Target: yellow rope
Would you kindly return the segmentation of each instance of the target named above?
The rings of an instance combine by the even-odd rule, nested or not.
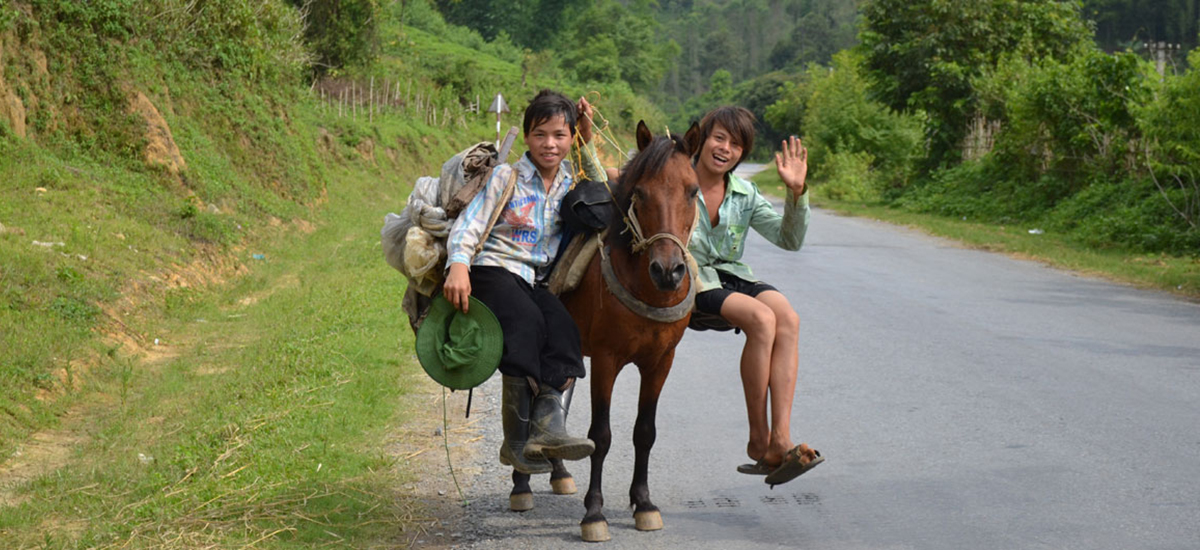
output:
[[[611,130],[609,121],[594,104],[603,98],[600,92],[593,90],[586,94],[589,98],[589,102],[593,102],[593,111],[597,117],[603,121],[603,126],[598,126],[590,116],[588,120],[592,122],[593,130],[603,138],[609,146],[614,148],[617,157],[622,158],[626,156],[626,149],[622,143],[615,137]],[[591,101],[590,95],[595,94],[596,101]]]

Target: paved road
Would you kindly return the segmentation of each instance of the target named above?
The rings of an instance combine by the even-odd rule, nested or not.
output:
[[[746,424],[737,368],[742,336],[689,332],[681,344],[660,405],[658,441],[651,458],[651,490],[667,525],[661,532],[637,533],[625,504],[632,467],[632,432],[638,375],[629,368],[618,381],[613,417],[614,441],[604,476],[612,538],[607,548],[1021,549],[1200,549],[1200,307],[1162,294],[1128,288],[978,251],[872,221],[838,217],[817,210],[803,251],[789,254],[753,236],[746,255],[761,276],[789,295],[802,318],[801,377],[793,423],[796,436],[824,452],[828,462],[797,480],[770,491],[759,479],[734,472],[744,458]],[[475,397],[486,431],[466,494],[473,502],[445,530],[455,545],[471,548],[577,548],[589,463],[571,463],[581,494],[552,496],[546,478],[535,479],[536,510],[522,514],[507,512],[507,473],[494,462],[499,441],[498,380],[489,381]],[[569,424],[582,434],[591,418],[585,394],[579,396]]]

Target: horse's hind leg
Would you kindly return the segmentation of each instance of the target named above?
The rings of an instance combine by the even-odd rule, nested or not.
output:
[[[577,488],[572,475],[565,467],[561,459],[549,459],[552,467],[550,482],[552,490],[555,494],[562,495],[568,495],[577,493]]]
[[[533,498],[531,488],[529,483],[530,479],[530,474],[521,473],[514,469],[512,473],[513,488],[510,494],[510,510],[518,512],[530,511],[533,507]]]
[[[650,451],[656,439],[656,428],[655,424],[657,405],[661,391],[672,364],[674,352],[672,350],[650,369],[641,368],[641,382],[639,398],[638,413],[634,428],[635,463],[633,480],[630,490],[631,504],[634,508],[635,527],[639,530],[650,531],[662,529],[663,525],[660,511],[650,500],[648,484],[648,466]]]

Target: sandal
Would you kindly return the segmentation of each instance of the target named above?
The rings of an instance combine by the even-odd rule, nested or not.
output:
[[[772,486],[788,482],[812,469],[824,461],[819,452],[810,448],[805,444],[800,444],[788,451],[782,463],[767,475],[765,482]]]
[[[768,475],[772,470],[772,468],[766,464],[764,460],[760,459],[752,464],[748,463],[739,465],[736,470],[740,473],[751,475]]]

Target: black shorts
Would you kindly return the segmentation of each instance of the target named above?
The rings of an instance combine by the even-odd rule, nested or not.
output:
[[[723,288],[710,290],[698,293],[695,299],[695,308],[699,311],[715,315],[719,315],[724,302],[732,293],[740,293],[755,297],[766,291],[779,291],[774,286],[763,282],[752,282],[720,271],[716,271]]]

